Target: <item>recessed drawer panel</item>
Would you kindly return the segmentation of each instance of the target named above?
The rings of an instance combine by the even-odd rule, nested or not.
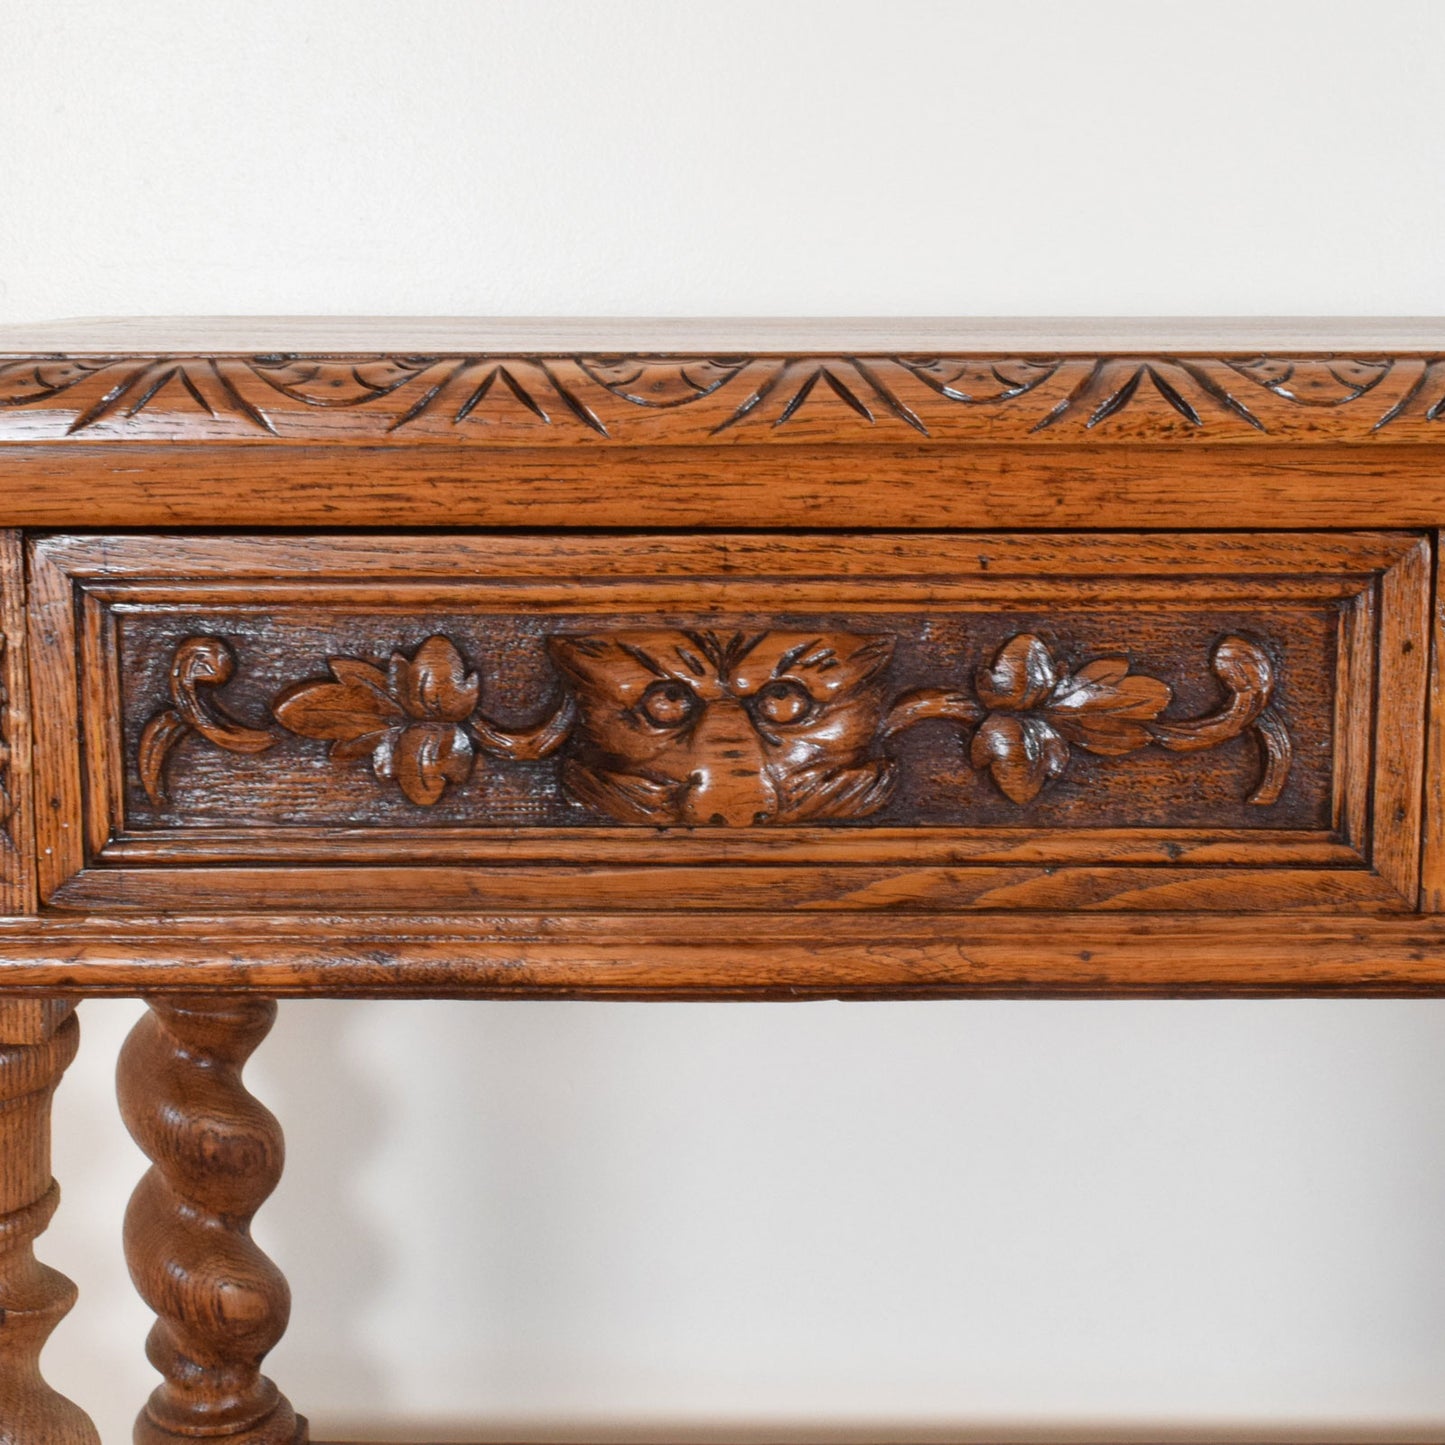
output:
[[[1431,557],[1413,533],[968,535],[818,536],[51,536],[31,542],[30,579],[41,883],[60,906],[548,911],[614,909],[1413,909],[1417,896]]]

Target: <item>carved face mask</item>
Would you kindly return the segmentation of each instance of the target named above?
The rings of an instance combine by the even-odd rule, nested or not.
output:
[[[894,648],[892,638],[841,633],[765,632],[727,634],[659,629],[551,638],[550,655],[576,696],[578,719],[562,780],[573,798],[622,822],[693,826],[741,826],[865,816],[886,803],[894,783],[891,762],[870,756],[883,711],[882,678]]]

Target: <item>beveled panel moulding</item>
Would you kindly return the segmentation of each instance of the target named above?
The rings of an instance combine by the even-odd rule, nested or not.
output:
[[[1400,908],[1410,905],[1419,870],[1411,779],[1423,742],[1408,728],[1377,749],[1374,676],[1418,692],[1426,658],[1392,642],[1424,606],[1428,556],[1417,534],[855,535],[828,540],[769,534],[534,537],[458,533],[436,536],[54,536],[32,544],[32,651],[51,700],[35,763],[58,807],[41,810],[40,892],[52,906],[231,906],[259,893],[273,907],[294,896],[346,906],[603,907],[669,893],[699,908],[1216,907]]]

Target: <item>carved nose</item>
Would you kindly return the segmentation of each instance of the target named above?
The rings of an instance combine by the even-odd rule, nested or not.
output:
[[[766,821],[776,810],[777,802],[774,791],[766,779],[751,770],[741,773],[721,775],[709,769],[701,769],[691,775],[683,806],[683,821],[688,826],[715,826],[742,827]]]
[[[738,706],[735,717],[726,716],[732,709],[718,707],[697,731],[696,744],[700,759],[690,775],[682,806],[683,822],[689,826],[717,826],[742,827],[764,821],[778,810],[777,795],[767,775],[761,746],[743,710]]]

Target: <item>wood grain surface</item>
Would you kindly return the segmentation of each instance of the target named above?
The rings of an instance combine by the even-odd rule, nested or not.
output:
[[[1035,997],[1423,996],[1445,994],[1445,917],[1402,913],[1369,915],[1102,913],[1098,912],[931,914],[903,911],[840,914],[837,932],[822,930],[814,913],[683,912],[504,915],[330,912],[309,906],[303,914],[123,914],[0,921],[0,985],[12,993],[169,994],[211,989],[283,996],[696,999]]]
[[[64,529],[231,527],[243,516],[255,527],[695,529],[794,528],[824,534],[858,530],[1218,529],[1222,514],[1240,528],[1433,528],[1445,514],[1445,472],[1433,448],[1386,445],[1282,448],[1251,445],[1110,447],[961,444],[955,447],[872,446],[865,459],[847,444],[790,448],[610,448],[604,465],[585,449],[206,445],[71,443],[0,445],[0,526]]]
[[[715,920],[796,920],[801,932],[763,941],[764,973],[739,987],[785,988],[787,949],[826,953],[861,914],[989,932],[1013,909],[1117,943],[1109,924],[1255,911],[1312,928],[1348,912],[1396,968],[1403,944],[1389,917],[1439,900],[1435,773],[1426,765],[1434,529],[1445,512],[1435,404],[1445,325],[1042,323],[646,326],[279,322],[193,328],[135,325],[10,337],[0,429],[0,522],[35,529],[25,586],[29,685],[46,700],[34,754],[40,931],[174,913],[327,918],[340,937],[379,903],[411,919],[459,918],[443,974],[454,985],[472,943],[490,958],[497,920],[542,919],[581,942],[608,915],[633,938],[650,987],[674,987],[677,935],[657,922],[674,905],[703,949]],[[758,680],[736,666],[646,680],[628,668],[686,668],[679,637],[763,639],[803,634],[861,665],[853,688],[829,695],[863,731],[839,730],[783,645]],[[313,987],[373,986],[345,946],[319,956]],[[842,989],[885,987],[829,955]],[[1119,987],[1189,986],[1146,969]],[[712,985],[727,994],[739,974],[717,959]]]

